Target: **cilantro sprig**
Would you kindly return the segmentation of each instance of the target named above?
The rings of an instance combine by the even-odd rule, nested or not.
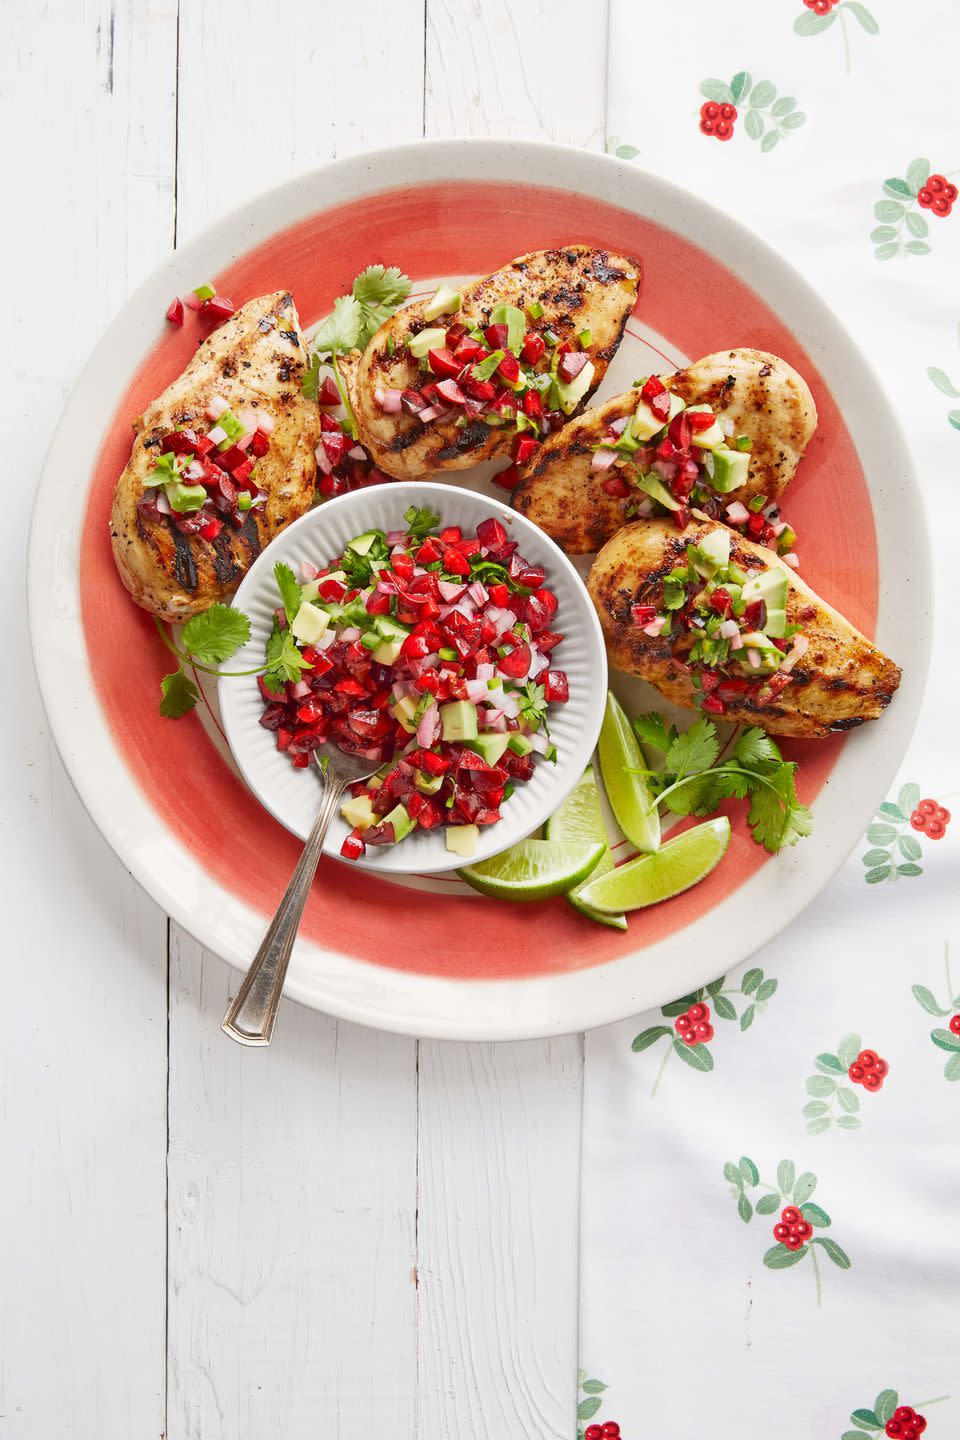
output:
[[[773,853],[812,833],[812,812],[797,800],[795,785],[796,763],[784,760],[775,741],[758,727],[747,728],[734,740],[728,759],[723,756],[715,725],[704,717],[695,721],[686,732],[680,732],[655,711],[636,717],[632,724],[641,743],[663,756],[661,763],[643,771],[654,794],[656,805],[664,805],[676,816],[713,814],[725,798],[749,799],[748,822],[755,841]]]
[[[241,611],[218,603],[191,618],[180,632],[181,647],[169,636],[159,619],[155,617],[155,625],[164,644],[178,660],[177,669],[161,679],[160,714],[167,718],[179,718],[193,710],[199,699],[199,689],[186,673],[184,666],[189,663],[197,670],[214,675],[226,674],[238,676],[257,674],[261,668],[241,671],[222,671],[218,668],[248,642],[251,631],[249,617]]]
[[[411,280],[397,268],[378,265],[370,265],[354,279],[350,294],[338,297],[330,314],[315,330],[311,339],[311,362],[302,382],[303,391],[310,398],[315,398],[319,387],[319,369],[322,362],[329,361],[347,415],[346,426],[353,439],[357,438],[358,432],[346,385],[336,358],[355,349],[364,349],[380,326],[395,313],[410,292]]]

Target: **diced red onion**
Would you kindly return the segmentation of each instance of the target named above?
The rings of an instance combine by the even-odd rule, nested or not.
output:
[[[476,678],[485,681],[493,678],[495,668],[492,663],[481,663],[476,666]]]
[[[185,298],[186,305],[193,311],[199,311],[204,302],[195,292],[190,292]]]
[[[532,646],[532,656],[527,678],[534,679],[544,670],[549,668],[550,663],[547,656],[538,651],[534,652]]]
[[[402,391],[394,388],[382,388],[378,386],[375,390],[374,395],[375,401],[385,413],[393,414],[402,412]]]
[[[658,616],[642,628],[644,633],[653,638],[658,637],[666,624],[666,617]]]
[[[311,687],[309,682],[301,680],[293,685],[291,689],[292,698],[299,700],[307,697],[311,692]]]
[[[257,429],[258,421],[257,415],[249,409],[238,412],[237,418],[247,432],[251,434]]]
[[[407,534],[406,530],[400,529],[387,531],[387,542],[390,547],[394,548],[398,547],[402,550]]]
[[[739,626],[736,620],[732,619],[726,619],[718,628],[718,633],[722,638],[730,640],[739,633]]]
[[[234,442],[240,450],[246,451],[252,443],[254,436],[254,432],[250,430]]]
[[[260,413],[257,419],[257,427],[264,435],[273,435],[275,428],[275,420],[271,415]]]
[[[469,585],[468,590],[470,597],[478,607],[482,607],[487,603],[489,596],[486,588],[480,581],[475,581]]]
[[[193,481],[200,480],[204,477],[205,472],[203,464],[197,460],[193,460],[184,472],[184,479]]]
[[[593,471],[602,472],[612,467],[617,458],[617,453],[612,450],[605,450],[599,449],[594,452],[591,463],[591,468]]]
[[[788,527],[786,522],[779,522],[773,526],[774,534],[777,539]]]
[[[274,615],[280,629],[284,630],[288,628],[288,621],[285,608],[283,606],[275,607]]]
[[[359,639],[361,632],[359,628],[355,626],[349,626],[340,631],[340,638],[343,643],[349,644]]]
[[[428,707],[421,718],[417,726],[416,737],[421,746],[430,747],[439,739],[441,730],[439,707],[434,701]]]
[[[484,612],[484,618],[497,626],[499,633],[512,629],[517,617],[512,610],[488,604]]]
[[[227,440],[227,432],[221,425],[215,425],[208,433],[207,437],[213,445],[218,445]]]
[[[315,579],[319,572],[317,567],[307,561],[303,561],[301,565],[301,574],[304,581],[309,581]]]
[[[731,651],[736,651],[743,648],[744,643],[742,635],[738,629],[736,633],[730,637],[730,647]]]
[[[495,688],[488,690],[487,699],[488,703],[500,708],[508,718],[516,718],[519,714],[519,704],[512,694],[507,693],[501,684]]]
[[[367,451],[359,444],[352,447],[347,453],[347,457],[355,461],[365,461],[367,458]]]
[[[793,569],[796,570],[800,568],[800,562],[795,552],[791,552],[780,557],[782,561]]]
[[[750,517],[750,513],[743,503],[738,500],[726,507],[726,515],[731,524],[736,525],[747,523]]]
[[[321,634],[317,640],[313,642],[312,648],[322,652],[334,644],[337,638],[336,633],[333,629],[328,628]]]
[[[628,416],[613,420],[609,427],[612,433],[618,436],[622,434],[632,418]]]
[[[229,408],[228,403],[222,396],[214,394],[206,408],[206,415],[211,421],[216,422],[225,411]]]
[[[334,468],[332,463],[326,453],[324,446],[320,443],[315,448],[315,454],[318,466],[324,475],[330,475]]]
[[[725,437],[729,438],[735,433],[735,426],[732,420],[727,416],[718,417],[718,422]]]
[[[672,460],[666,460],[657,456],[653,463],[653,468],[663,480],[669,483],[676,478],[678,468],[676,462]]]
[[[168,515],[172,514],[172,508],[164,491],[161,488],[156,495],[156,505],[158,510],[161,514]]]
[[[504,733],[507,729],[507,720],[502,710],[497,710],[487,709],[484,713],[484,723],[487,730],[493,731],[499,733]]]
[[[636,509],[636,515],[641,518],[650,518],[654,512],[654,503],[651,498],[646,497],[637,504]]]
[[[428,406],[419,412],[416,418],[422,423],[425,424],[435,421],[439,413],[436,407]]]
[[[539,731],[526,731],[526,738],[534,751],[545,756],[549,747],[549,741],[546,735]]]
[[[488,698],[491,693],[488,688],[487,682],[479,679],[470,679],[465,682],[465,687],[468,699],[474,704],[477,705]]]
[[[752,668],[756,669],[760,667],[761,661],[760,652],[750,646],[747,651],[747,656],[748,662]]]
[[[462,597],[466,590],[466,585],[440,580],[438,583],[438,588],[441,599],[447,604],[452,605]]]

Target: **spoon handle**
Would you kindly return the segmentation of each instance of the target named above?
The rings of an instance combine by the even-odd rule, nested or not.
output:
[[[221,1028],[230,1037],[242,1044],[250,1046],[266,1046],[270,1043],[291,953],[322,851],[325,835],[345,789],[344,782],[327,777],[315,821],[287,888],[247,974],[226,1013]]]

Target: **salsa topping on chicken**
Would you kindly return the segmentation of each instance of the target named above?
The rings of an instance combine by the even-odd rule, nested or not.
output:
[[[694,506],[710,517],[719,519],[785,556],[797,539],[792,528],[780,519],[777,504],[767,504],[767,495],[753,495],[747,507],[738,500],[726,501],[747,482],[752,444],[749,434],[737,433],[731,420],[717,415],[709,404],[690,405],[669,389],[656,374],[634,383],[640,395],[634,415],[611,420],[604,437],[593,448],[592,470],[612,472],[602,482],[604,491],[613,498],[630,500],[625,514],[645,519],[655,514],[671,514],[678,529],[685,529]]]
[[[513,464],[494,478],[502,488],[513,489],[518,482],[517,465],[527,462],[535,452],[541,436],[562,427],[566,416],[571,415],[593,384],[596,367],[591,357],[592,335],[588,327],[578,332],[573,340],[563,340],[544,322],[544,306],[534,301],[524,311],[509,303],[495,305],[485,326],[469,326],[454,319],[462,306],[462,295],[443,284],[423,311],[424,323],[408,331],[405,343],[409,357],[417,363],[420,382],[403,389],[376,387],[374,399],[384,414],[408,413],[423,424],[452,420],[461,431],[480,418],[487,427],[516,431],[511,450]],[[446,314],[452,318],[441,325],[431,324]]]
[[[790,683],[792,669],[810,645],[800,626],[786,621],[787,578],[772,569],[751,575],[730,558],[730,533],[717,527],[686,547],[686,565],[675,566],[664,576],[661,606],[635,602],[631,608],[631,620],[650,637],[672,636],[674,652],[692,669],[692,681],[702,709],[717,716],[726,714],[728,704],[749,698],[759,709],[774,699]]]

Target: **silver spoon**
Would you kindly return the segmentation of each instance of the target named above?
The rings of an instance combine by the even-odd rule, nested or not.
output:
[[[313,762],[324,778],[324,788],[318,812],[300,858],[271,923],[244,980],[226,1013],[221,1028],[229,1036],[245,1046],[265,1046],[270,1044],[290,956],[304,909],[321,855],[324,838],[345,790],[352,784],[369,778],[380,766],[367,758],[350,755],[333,744],[325,744],[312,753]]]

